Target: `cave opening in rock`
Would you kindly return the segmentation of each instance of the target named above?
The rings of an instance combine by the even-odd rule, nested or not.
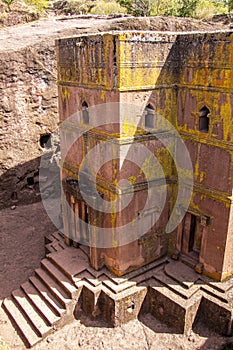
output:
[[[32,175],[31,177],[27,177],[27,182],[29,186],[35,185],[34,184],[34,178]]]
[[[47,149],[51,148],[51,134],[49,133],[47,133],[40,136],[40,138],[39,143],[41,147]]]

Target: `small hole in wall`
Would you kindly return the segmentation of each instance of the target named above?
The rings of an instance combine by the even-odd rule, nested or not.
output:
[[[40,138],[39,143],[42,148],[47,149],[51,148],[51,134],[49,133],[45,134],[44,134],[40,136]]]
[[[133,313],[133,311],[135,308],[135,307],[134,303],[132,303],[128,306],[127,310],[129,313]]]
[[[15,191],[11,193],[11,200],[17,200],[18,198],[17,191],[16,193]]]
[[[27,180],[28,185],[31,185],[29,186],[34,185],[34,177],[28,177]]]

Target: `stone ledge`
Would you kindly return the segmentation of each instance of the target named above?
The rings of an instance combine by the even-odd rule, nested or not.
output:
[[[173,327],[179,333],[187,333],[192,327],[197,317],[205,322],[216,331],[225,335],[231,335],[233,331],[231,324],[233,316],[231,309],[232,301],[233,281],[222,282],[214,282],[207,277],[202,276],[180,261],[174,261],[168,258],[162,258],[124,276],[119,278],[105,268],[97,271],[90,267],[87,255],[79,248],[67,247],[65,251],[49,254],[48,258],[56,264],[74,283],[81,291],[80,297],[78,301],[78,310],[82,309],[86,314],[92,318],[98,317],[103,318],[112,326],[117,326],[136,318],[141,313],[150,313],[161,321]],[[74,317],[78,317],[78,311]]]

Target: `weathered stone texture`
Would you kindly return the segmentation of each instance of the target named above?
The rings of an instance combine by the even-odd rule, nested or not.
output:
[[[122,129],[112,130],[104,125],[100,130],[86,133],[83,142],[86,146],[82,149],[75,143],[70,149],[63,165],[63,181],[68,177],[77,178],[82,158],[97,144],[103,140],[110,139],[120,147],[114,153],[109,146],[108,151],[111,155],[124,154],[124,141],[128,145],[142,144],[150,151],[162,166],[168,185],[167,207],[165,204],[161,219],[141,239],[127,245],[102,251],[97,249],[96,254],[89,253],[92,266],[98,269],[105,265],[114,272],[121,275],[160,257],[167,252],[173,256],[180,251],[181,258],[193,267],[216,280],[223,280],[231,275],[233,266],[231,257],[233,237],[232,232],[232,111],[232,51],[233,35],[231,31],[216,33],[174,33],[140,32],[133,31],[98,34],[58,40],[57,44],[59,52],[58,69],[58,76],[60,115],[63,122],[64,140],[78,128],[82,128],[84,124],[81,113],[73,125],[73,131],[66,121],[75,110],[76,105],[80,107],[85,100],[89,108],[89,124],[93,129],[100,116],[94,113],[92,106],[118,101],[121,105],[125,102],[139,107],[132,123],[136,128],[130,127],[130,118],[125,117],[121,109],[114,111],[114,123],[123,124]],[[103,164],[106,157],[104,153],[99,152],[90,167],[89,183],[97,181],[99,190],[104,198],[111,199],[112,193],[117,193],[115,184],[121,176],[128,180],[130,191],[134,193],[133,203],[114,217],[105,213],[104,218],[97,213],[92,215],[95,223],[105,223],[100,227],[112,227],[117,236],[119,227],[127,222],[133,223],[134,218],[140,218],[144,199],[146,180],[130,162],[125,162],[126,170],[115,162],[106,162],[97,175],[97,180],[93,179],[92,168],[96,163]],[[157,140],[164,126],[157,125],[159,117],[172,123],[179,133],[187,146],[193,168],[193,182],[192,197],[185,217],[169,238],[165,233],[166,222],[175,210],[177,190],[180,186],[178,171],[186,171],[185,160],[177,142],[173,146],[180,156],[175,169],[164,148]],[[153,124],[148,132],[146,125],[146,109],[149,105],[153,112]],[[68,235],[72,233],[73,221],[66,217],[68,224],[64,234]],[[188,189],[183,185],[180,208],[187,197]],[[149,216],[156,212],[156,203],[150,203]],[[159,179],[153,176],[152,169],[148,183]],[[106,111],[103,121],[107,122],[111,119]],[[209,124],[204,128],[200,125],[204,120]],[[170,137],[167,132],[163,142]],[[67,147],[66,143],[62,141],[62,147]],[[161,203],[161,197],[157,197],[157,202]],[[129,231],[134,231],[133,224]],[[98,237],[95,230],[93,237]],[[131,157],[132,163],[136,160]]]
[[[29,196],[29,191],[31,200],[35,198],[39,188],[29,188],[30,184],[27,180],[28,177],[34,177],[34,182],[38,182],[38,178],[39,158],[45,150],[40,146],[40,139],[41,135],[49,134],[56,128],[57,122],[57,93],[56,82],[55,51],[53,46],[51,47],[41,43],[40,45],[26,48],[16,52],[0,52],[0,86],[1,90],[0,101],[0,162],[1,192],[0,207],[9,206],[11,197],[15,199]]]

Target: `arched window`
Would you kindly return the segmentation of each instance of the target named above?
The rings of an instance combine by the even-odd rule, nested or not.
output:
[[[88,104],[84,101],[82,104],[82,117],[84,124],[89,124],[89,117]]]
[[[204,133],[208,133],[209,129],[209,119],[208,115],[210,114],[210,110],[205,106],[201,108],[199,112],[199,131],[203,132]]]
[[[154,128],[155,126],[155,119],[154,108],[149,104],[148,104],[145,109],[145,128]]]

